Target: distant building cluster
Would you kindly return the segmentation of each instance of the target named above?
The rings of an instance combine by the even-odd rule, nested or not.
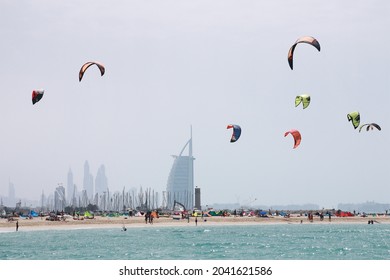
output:
[[[17,202],[16,194],[14,184],[11,182],[9,182],[8,185],[8,196],[6,197],[2,197],[1,200],[0,205],[10,205],[15,206]]]
[[[176,204],[184,206],[188,210],[196,209],[201,210],[206,208],[223,209],[237,209],[245,207],[259,209],[304,210],[320,210],[319,206],[315,204],[291,205],[274,205],[270,206],[260,205],[241,205],[237,203],[231,203],[207,205],[202,208],[201,199],[201,189],[194,186],[194,162],[192,142],[192,132],[191,136],[178,155],[173,155],[174,160],[170,171],[168,177],[166,189],[162,192],[162,196],[150,188],[136,190],[135,188],[126,191],[124,187],[122,191],[110,192],[105,166],[103,164],[98,168],[95,178],[92,174],[88,161],[84,162],[83,182],[80,189],[75,182],[72,170],[70,167],[67,174],[66,187],[59,183],[54,192],[46,197],[43,191],[39,203],[42,210],[64,211],[66,207],[75,208],[86,207],[90,205],[96,206],[97,209],[103,211],[124,211],[128,209],[148,210],[155,209],[173,209]],[[390,204],[372,202],[359,203],[339,204],[337,209],[359,213],[383,213],[388,212],[390,208]],[[0,208],[5,206],[19,208],[28,205],[32,205],[31,201],[25,201],[23,206],[20,198],[16,198],[16,192],[14,184],[9,180],[8,189],[8,196],[0,196]]]
[[[81,187],[76,184],[74,178],[73,173],[70,167],[66,177],[66,185],[58,184],[53,193],[46,196],[43,191],[40,199],[39,206],[43,209],[58,211],[62,211],[67,207],[75,208],[80,207],[86,207],[89,205],[95,205],[99,210],[108,211],[120,211],[127,208],[154,209],[160,208],[165,209],[173,209],[175,202],[183,206],[188,210],[197,209],[202,210],[201,199],[201,192],[200,188],[194,186],[194,159],[192,149],[192,131],[191,136],[178,155],[173,156],[174,160],[170,171],[168,177],[166,189],[162,192],[162,196],[150,188],[137,190],[133,189],[125,191],[125,188],[120,192],[111,193],[108,184],[105,167],[102,163],[98,169],[95,178],[92,173],[87,159],[84,164],[83,179]],[[15,198],[15,188],[13,184],[9,183],[9,196],[2,198],[2,204],[12,207],[16,205],[19,201]]]
[[[15,186],[13,182],[9,181],[8,186],[8,196],[4,196],[0,195],[0,208],[6,206],[12,207],[15,208],[21,207],[22,203],[21,204],[21,200],[16,194],[16,190]],[[24,205],[36,205],[37,203],[37,201],[27,199],[27,200],[22,201],[24,202]]]
[[[105,171],[105,166],[101,165],[98,170],[95,180],[90,171],[88,160],[84,162],[84,173],[83,184],[81,188],[78,188],[74,181],[73,173],[71,169],[68,170],[66,188],[62,184],[58,184],[53,193],[46,196],[43,191],[39,202],[24,201],[23,206],[30,206],[32,205],[37,206],[43,209],[47,209],[57,211],[63,211],[67,206],[74,207],[85,207],[90,204],[98,205],[102,206],[104,204],[101,199],[108,199],[107,193],[109,193],[108,180]],[[6,197],[1,196],[0,205],[18,208],[18,205],[21,205],[21,199],[16,197],[15,193],[16,193],[14,184],[9,181],[9,187],[8,196]]]
[[[62,194],[62,196],[55,199],[54,210],[59,210],[64,209],[65,206],[78,207],[85,207],[90,204],[98,205],[104,195],[109,192],[108,184],[108,180],[105,171],[105,166],[101,165],[98,169],[95,180],[91,172],[88,161],[85,161],[84,165],[83,180],[83,185],[80,191],[75,183],[73,175],[71,168],[69,170],[67,176],[66,193],[64,188],[61,185],[56,188],[55,194]]]

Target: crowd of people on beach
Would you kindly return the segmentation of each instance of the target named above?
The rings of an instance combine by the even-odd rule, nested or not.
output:
[[[199,221],[206,222],[209,217],[219,217],[224,220],[226,217],[248,218],[253,217],[266,218],[270,219],[279,217],[286,221],[304,223],[306,218],[309,223],[317,221],[323,222],[325,219],[331,223],[333,215],[337,222],[340,218],[344,218],[354,217],[369,218],[363,221],[371,225],[375,223],[381,223],[385,220],[377,220],[376,217],[388,217],[388,211],[381,213],[372,213],[368,214],[355,211],[352,212],[333,209],[329,210],[324,209],[321,211],[296,211],[260,210],[245,210],[241,209],[237,210],[213,210],[202,211],[197,209],[189,211],[175,211],[147,210],[143,211],[135,210],[129,210],[125,212],[109,212],[99,211],[95,212],[85,211],[74,211],[68,215],[65,211],[53,211],[44,213],[42,212],[37,213],[32,210],[21,212],[16,211],[4,213],[1,218],[7,219],[8,223],[13,223],[15,230],[19,232],[20,220],[30,220],[36,217],[40,217],[40,220],[53,221],[60,221],[92,219],[96,219],[100,220],[105,217],[111,218],[120,217],[127,219],[133,217],[142,217],[146,224],[153,225],[155,218],[161,217],[185,221],[193,224],[197,226]],[[122,231],[126,231],[125,223],[123,223]],[[101,220],[96,223],[102,223]],[[218,221],[214,219],[210,221]]]

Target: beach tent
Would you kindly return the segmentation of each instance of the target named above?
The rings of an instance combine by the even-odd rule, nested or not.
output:
[[[337,218],[338,217],[350,217],[354,216],[354,214],[350,212],[338,211],[336,213]]]
[[[114,212],[112,212],[108,214],[108,217],[119,217],[120,215],[121,214]]]
[[[259,214],[260,217],[268,217],[267,214],[269,213],[266,211],[260,211]]]
[[[209,214],[212,216],[222,216],[223,215],[223,211],[216,211],[213,210],[209,211]]]
[[[279,214],[279,215],[284,217],[287,216],[287,213],[283,211],[282,210]]]
[[[94,217],[94,216],[91,212],[87,211],[84,213],[84,218],[89,219],[93,219]]]
[[[38,213],[33,210],[30,211],[30,216],[34,217],[38,217],[40,215]]]

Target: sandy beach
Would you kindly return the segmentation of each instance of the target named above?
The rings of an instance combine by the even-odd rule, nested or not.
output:
[[[146,224],[144,217],[96,217],[92,219],[76,220],[69,218],[64,221],[48,221],[44,218],[39,217],[31,219],[24,219],[20,218],[13,221],[7,221],[7,219],[0,219],[0,232],[11,232],[16,230],[16,221],[18,221],[19,227],[19,231],[44,230],[61,230],[103,228],[121,228],[124,224],[127,228],[152,226],[156,227],[167,226],[195,226],[195,218],[191,217],[189,223],[186,219],[176,220],[170,217],[161,217],[153,220],[153,224]],[[370,219],[375,223],[380,223],[386,224],[390,223],[390,216],[346,217],[336,217],[332,216],[331,220],[325,218],[321,221],[319,217],[315,217],[312,223],[304,216],[297,215],[289,218],[275,216],[267,218],[257,217],[207,217],[205,221],[198,216],[198,225],[203,227],[219,225],[235,225],[276,224],[300,224],[302,220],[302,224],[315,224],[354,223],[367,224]]]

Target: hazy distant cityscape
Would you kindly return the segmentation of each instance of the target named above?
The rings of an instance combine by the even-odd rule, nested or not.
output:
[[[218,209],[240,209],[289,210],[293,211],[306,210],[321,210],[320,205],[309,203],[305,204],[277,205],[262,205],[260,200],[255,199],[242,203],[216,203],[202,206],[201,189],[194,186],[194,158],[192,154],[192,130],[191,136],[178,155],[173,155],[174,159],[171,170],[168,176],[166,190],[159,192],[151,188],[142,188],[144,187],[126,189],[126,186],[120,191],[112,191],[109,186],[105,165],[101,164],[94,178],[87,159],[84,164],[82,187],[74,181],[72,169],[67,170],[66,185],[60,184],[53,188],[53,192],[48,194],[42,192],[39,200],[33,200],[16,196],[17,188],[10,179],[8,183],[8,196],[0,194],[0,206],[18,209],[23,208],[37,209],[41,211],[61,211],[80,208],[88,208],[101,211],[125,211],[129,209],[147,210],[156,209],[172,209],[177,201],[187,209],[197,209],[201,210],[213,208]],[[390,203],[377,203],[373,201],[368,201],[363,203],[339,203],[336,208],[347,211],[384,213],[390,209]],[[183,154],[188,150],[188,155]]]
[[[73,208],[82,207],[86,207],[89,205],[95,205],[99,209],[103,211],[121,211],[125,208],[135,208],[142,205],[149,208],[157,208],[161,206],[160,203],[158,193],[153,190],[140,187],[138,191],[135,187],[127,191],[124,186],[122,191],[111,192],[109,187],[104,164],[100,165],[98,169],[95,178],[92,174],[89,166],[89,162],[85,160],[84,167],[82,188],[74,180],[72,169],[70,168],[67,173],[66,185],[59,184],[53,188],[53,193],[45,194],[43,190],[39,200],[34,200],[23,198],[17,196],[17,188],[10,180],[8,188],[8,196],[0,195],[0,205],[10,207],[22,207],[39,208],[47,210],[62,211],[68,206]]]
[[[139,189],[133,188],[130,190],[123,189],[123,192],[114,192],[110,194],[108,186],[108,181],[103,163],[99,168],[94,181],[89,169],[88,160],[84,165],[84,181],[90,190],[95,186],[95,195],[89,197],[87,188],[79,190],[73,179],[73,174],[70,168],[67,174],[67,183],[65,188],[61,185],[54,187],[54,192],[46,195],[42,192],[40,201],[23,198],[17,196],[17,189],[12,182],[9,182],[8,195],[0,194],[0,206],[4,206],[12,208],[16,207],[39,208],[44,208],[52,210],[61,210],[66,206],[87,206],[90,202],[98,205],[100,210],[122,210],[124,204],[131,208],[131,206],[138,207],[142,205],[148,207],[157,209],[167,207],[166,203],[162,200],[165,192],[159,193],[149,188],[144,190],[141,186]],[[208,205],[202,205],[202,209],[208,208],[223,209],[238,209],[242,208],[265,209],[275,209],[296,211],[301,210],[321,210],[320,206],[316,204],[309,204],[269,205],[256,204],[250,202],[242,204],[236,203],[215,203]],[[372,201],[358,203],[339,203],[336,208],[346,211],[366,212],[367,213],[374,212],[383,213],[390,209],[390,204],[386,203],[379,203]],[[150,203],[146,202],[149,198]]]

